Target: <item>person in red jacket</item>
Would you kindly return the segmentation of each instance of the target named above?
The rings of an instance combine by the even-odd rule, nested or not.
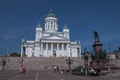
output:
[[[25,74],[26,70],[24,67],[20,67],[20,74],[23,73]]]

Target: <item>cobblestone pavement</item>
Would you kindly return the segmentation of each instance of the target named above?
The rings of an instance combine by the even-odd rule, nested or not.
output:
[[[24,74],[19,74],[19,71],[15,70],[7,70],[3,71],[0,71],[0,80],[120,80],[120,71],[112,72],[104,76],[98,76],[100,77],[96,76],[93,77],[89,76],[80,76],[72,75],[68,73],[61,74],[60,72],[46,71],[47,70],[41,71],[43,70],[39,71],[34,71],[36,70],[32,71],[33,70],[29,71],[28,71]]]

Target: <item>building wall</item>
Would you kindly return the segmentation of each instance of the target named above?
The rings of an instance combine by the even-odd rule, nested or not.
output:
[[[58,28],[57,19],[54,15],[53,12],[51,16],[51,11],[49,15],[48,13],[48,15],[45,19],[45,25],[44,30],[45,28],[44,32],[40,24],[38,25],[36,29],[35,40],[31,41],[28,41],[28,40],[22,44],[21,51],[21,56],[23,56],[22,54],[25,52],[22,49],[22,47],[25,47],[26,48],[25,51],[26,56],[31,57],[55,57],[53,56],[60,57],[78,57],[78,54],[81,53],[81,49],[80,44],[79,44],[76,42],[71,43],[70,40],[70,35],[69,30],[65,24],[65,27],[64,27],[62,32],[58,32]],[[79,47],[79,52],[78,50]]]
[[[53,43],[55,44],[49,43],[44,43],[42,44],[41,42],[41,45],[37,44],[35,46],[33,45],[28,45],[26,48],[25,53],[27,56],[28,57],[55,57],[54,53],[56,53],[56,57],[78,57],[78,55],[80,51],[80,50],[79,46],[72,46],[72,47],[67,43],[62,43],[64,44],[60,43],[61,44],[58,43]],[[56,44],[56,48],[54,50],[54,45]],[[49,45],[50,47],[52,49],[49,49]],[[79,51],[78,53],[78,49],[79,47]]]

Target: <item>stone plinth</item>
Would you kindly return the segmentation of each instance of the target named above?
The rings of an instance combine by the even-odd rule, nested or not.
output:
[[[93,69],[97,68],[95,69],[100,68],[101,70],[105,70],[108,69],[109,61],[110,60],[105,59],[103,60],[96,60],[92,61],[90,67],[95,68]]]
[[[102,50],[102,46],[103,44],[99,41],[95,41],[93,45],[93,50],[96,52],[100,52],[98,51]]]

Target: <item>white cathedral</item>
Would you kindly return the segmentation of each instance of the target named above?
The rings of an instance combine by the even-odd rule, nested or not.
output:
[[[35,40],[32,41],[28,40],[22,40],[21,51],[21,56],[32,57],[80,57],[81,53],[81,50],[80,41],[76,41],[72,42],[70,40],[70,32],[66,25],[64,27],[62,32],[58,32],[58,27],[57,18],[56,18],[54,13],[51,10],[50,13],[47,15],[45,19],[45,22],[44,31],[40,24],[36,27],[36,31]]]

